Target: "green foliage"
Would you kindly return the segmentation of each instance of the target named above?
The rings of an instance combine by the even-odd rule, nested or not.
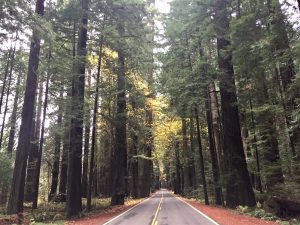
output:
[[[5,154],[6,153],[0,152],[0,184],[8,187],[11,181],[12,177],[12,170],[13,172],[12,165],[12,159]]]
[[[238,206],[236,210],[242,214],[247,215],[258,218],[265,220],[273,221],[278,220],[278,218],[272,214],[265,211],[264,209],[260,208],[252,208],[245,206]]]

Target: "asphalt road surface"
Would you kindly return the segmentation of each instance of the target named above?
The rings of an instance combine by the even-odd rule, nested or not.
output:
[[[136,206],[132,208],[115,218],[104,224],[105,225],[219,225],[217,223],[205,215],[188,204],[179,199],[166,190],[161,190],[148,199]]]

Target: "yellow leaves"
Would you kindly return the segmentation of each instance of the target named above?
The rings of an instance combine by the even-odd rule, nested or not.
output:
[[[118,53],[117,52],[112,50],[108,48],[104,48],[104,54],[109,57],[113,59],[117,59],[118,55]]]
[[[108,48],[104,48],[102,54],[106,56],[102,57],[102,65],[105,65],[106,61],[104,60],[105,58],[106,57],[106,58],[110,58],[112,59],[111,61],[115,60],[116,58],[117,60],[118,54],[117,52],[112,50]],[[91,54],[87,56],[87,58],[89,65],[93,68],[97,68],[98,65],[99,55],[94,53],[95,54]]]
[[[98,56],[92,55],[88,55],[87,58],[88,64],[92,67],[96,67],[98,63]]]
[[[158,157],[163,155],[166,150],[168,150],[173,139],[177,135],[181,128],[181,119],[178,117],[172,117],[170,118],[166,113],[164,109],[168,107],[168,102],[162,97],[157,97],[159,98],[153,100],[152,103],[155,110],[154,129],[154,137],[155,137],[154,141],[156,154]]]

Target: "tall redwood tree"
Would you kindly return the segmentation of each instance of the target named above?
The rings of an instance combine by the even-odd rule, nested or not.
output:
[[[18,213],[23,211],[24,193],[25,179],[27,164],[27,160],[30,143],[30,137],[32,126],[32,122],[34,114],[34,109],[36,92],[37,88],[37,73],[39,62],[40,46],[41,40],[36,30],[34,30],[32,36],[32,42],[31,40],[28,68],[27,78],[25,90],[24,101],[22,111],[20,131],[19,136],[17,149],[16,154],[15,165],[13,174],[13,178],[11,187],[9,200],[7,208],[7,214],[13,214]],[[44,0],[36,0],[36,7],[35,11],[37,15],[42,16],[44,15]]]

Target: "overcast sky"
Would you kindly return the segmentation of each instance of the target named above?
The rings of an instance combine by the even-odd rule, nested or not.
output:
[[[155,2],[157,9],[158,7],[159,12],[164,13],[168,13],[170,8],[168,2],[172,1],[170,0],[156,0]]]

